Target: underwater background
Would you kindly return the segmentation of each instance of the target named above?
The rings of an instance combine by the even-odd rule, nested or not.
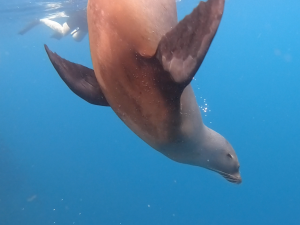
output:
[[[92,68],[88,38],[77,44],[70,35],[59,41],[51,38],[52,31],[48,27],[39,26],[22,36],[16,33],[33,19],[70,9],[76,10],[86,7],[86,1],[47,2],[43,1],[2,1],[0,16],[0,225],[73,225],[119,225],[194,225],[198,224],[213,225],[261,225],[300,225],[300,119],[299,115],[300,109],[300,1],[292,0],[247,0],[227,0],[223,17],[219,29],[208,53],[192,84],[200,107],[209,107],[201,113],[205,124],[225,136],[233,146],[239,158],[243,182],[239,185],[232,184],[217,174],[202,168],[180,164],[172,161],[150,147],[129,130],[110,108],[90,105],[71,92],[57,74],[47,56],[43,44],[69,60]],[[177,3],[179,20],[190,13],[199,0],[182,0]]]

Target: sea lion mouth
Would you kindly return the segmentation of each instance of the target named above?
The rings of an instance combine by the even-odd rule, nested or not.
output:
[[[230,174],[222,173],[224,172],[220,173],[220,175],[221,175],[228,181],[232,183],[239,184],[242,182],[241,176],[240,175],[236,176]]]
[[[239,173],[236,175],[232,175],[218,170],[212,169],[210,169],[218,173],[222,176],[228,181],[232,183],[239,184],[242,182],[242,179]]]

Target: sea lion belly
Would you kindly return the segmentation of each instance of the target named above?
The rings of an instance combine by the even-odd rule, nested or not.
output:
[[[176,135],[168,132],[177,129],[170,129],[171,126],[178,127],[178,117],[180,106],[179,99],[172,101],[177,96],[164,96],[168,94],[167,89],[176,89],[175,85],[172,86],[169,81],[169,77],[156,59],[150,58],[154,55],[161,37],[174,26],[177,24],[175,0],[152,1],[119,0],[115,1],[90,0],[88,7],[88,20],[90,35],[90,45],[94,68],[97,79],[104,94],[111,107],[122,120],[138,135],[155,148],[160,141],[167,142],[171,141]],[[160,79],[156,76],[166,76],[165,83]],[[182,93],[178,90],[178,99]],[[170,94],[174,95],[173,90]]]

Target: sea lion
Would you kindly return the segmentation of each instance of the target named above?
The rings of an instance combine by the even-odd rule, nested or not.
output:
[[[125,124],[142,139],[156,150],[173,160],[182,163],[203,167],[217,172],[229,181],[235,183],[241,183],[238,158],[233,148],[224,137],[204,125],[201,116],[190,82],[201,65],[218,28],[223,12],[225,0],[210,0],[201,3],[188,15],[181,21],[177,22],[176,4],[174,0],[88,0],[88,24],[91,53],[94,71],[81,65],[67,61],[51,51],[45,46],[50,60],[61,77],[73,92],[92,104],[110,106]]]

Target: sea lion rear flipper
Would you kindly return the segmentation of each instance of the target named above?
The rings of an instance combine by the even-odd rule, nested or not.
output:
[[[174,81],[185,86],[189,84],[203,61],[217,30],[223,13],[224,5],[225,0],[209,0],[206,2],[200,2],[198,6],[194,9],[192,13],[188,15],[182,20],[171,30],[163,36],[158,46],[156,57],[161,63],[164,69],[170,73]]]
[[[77,95],[88,102],[92,104],[104,106],[109,106],[109,105],[104,95],[101,90],[97,80],[95,76],[94,70],[88,68],[79,64],[73,63],[69,61],[62,58],[58,55],[49,50],[46,44],[45,46],[46,51],[54,67],[60,76],[70,89]]]

